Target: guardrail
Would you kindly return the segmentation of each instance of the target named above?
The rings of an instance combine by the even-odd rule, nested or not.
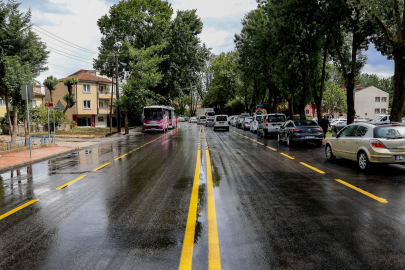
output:
[[[0,142],[0,151],[10,150],[15,149],[21,148],[29,145],[25,138],[23,139],[16,139],[18,140]],[[52,143],[56,142],[54,136],[49,137],[31,137],[31,145],[40,145],[45,144]]]

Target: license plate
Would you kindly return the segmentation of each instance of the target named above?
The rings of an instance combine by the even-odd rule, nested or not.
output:
[[[405,160],[405,156],[395,156],[395,160]]]
[[[224,124],[224,122],[219,122],[219,124]]]
[[[307,136],[304,138],[309,139],[314,139],[316,137],[314,136]]]

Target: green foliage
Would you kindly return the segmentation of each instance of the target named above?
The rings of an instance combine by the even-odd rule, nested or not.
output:
[[[242,100],[238,98],[236,99],[230,100],[226,103],[225,108],[227,112],[228,115],[237,115],[242,113],[246,110],[244,110],[244,105]]]
[[[33,122],[40,123],[43,125],[47,125],[48,123],[48,109],[46,108],[44,103],[42,103],[41,106],[37,107],[33,114],[34,117]],[[63,112],[59,110],[55,110],[55,121],[56,125],[60,125],[64,120],[65,122],[66,117]],[[49,120],[51,125],[53,125],[53,109],[49,109]],[[30,118],[31,116],[31,109],[30,111]]]
[[[63,99],[66,103],[67,105],[66,104],[65,110],[67,106],[68,109],[69,108],[71,108],[76,104],[77,100],[75,98],[75,94],[68,95],[70,94],[68,93],[66,93],[63,97]]]
[[[58,83],[58,79],[57,78],[52,76],[49,76],[44,80],[43,85],[49,90],[51,101],[52,102],[53,102],[52,93],[55,90]]]
[[[73,87],[78,84],[79,80],[73,77],[67,78],[69,79],[64,80],[64,85],[67,86],[68,92],[63,97],[63,99],[66,103],[65,110],[64,108],[63,114],[65,114],[67,110],[68,109],[74,106],[77,101],[74,98],[75,95],[73,93]]]
[[[346,103],[346,94],[344,90],[340,86],[333,83],[328,83],[326,86],[323,98],[323,100],[322,104],[324,112],[333,113],[337,112],[337,113],[341,114],[347,110]]]

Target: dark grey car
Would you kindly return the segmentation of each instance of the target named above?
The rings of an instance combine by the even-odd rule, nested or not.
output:
[[[289,120],[279,128],[278,141],[280,144],[284,140],[289,147],[294,143],[303,142],[314,142],[318,147],[322,145],[323,136],[324,134],[322,129],[315,121],[309,120]]]

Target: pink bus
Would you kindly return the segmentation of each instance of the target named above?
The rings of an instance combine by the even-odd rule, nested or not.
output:
[[[174,115],[174,108],[166,106],[160,105],[153,105],[151,106],[147,106],[143,108],[143,112],[142,116],[143,122],[143,131],[161,131],[166,132],[169,128],[173,128],[176,124],[176,119]]]

